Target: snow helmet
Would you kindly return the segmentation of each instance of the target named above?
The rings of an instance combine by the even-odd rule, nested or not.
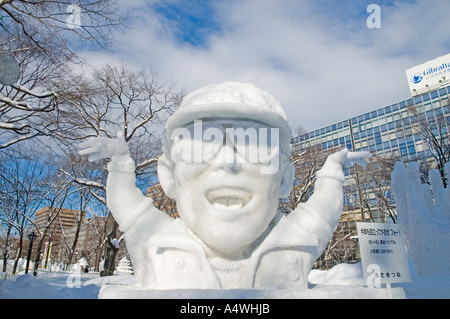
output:
[[[218,119],[222,118],[227,119],[246,119],[264,124],[274,128],[279,128],[281,143],[290,142],[291,132],[285,112],[280,104],[273,96],[266,92],[249,83],[229,82],[214,84],[203,87],[192,92],[184,97],[178,110],[168,119],[166,128],[168,137],[175,128],[182,127],[196,120]]]

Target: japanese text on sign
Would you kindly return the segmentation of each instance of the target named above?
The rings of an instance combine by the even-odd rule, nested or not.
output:
[[[374,236],[400,236],[400,230],[389,229],[379,228],[368,227],[366,228],[361,228],[360,230],[361,234],[365,235]],[[386,224],[381,224],[384,225]]]

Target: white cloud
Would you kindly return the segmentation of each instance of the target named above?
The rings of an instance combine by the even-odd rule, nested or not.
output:
[[[310,131],[408,98],[409,94],[405,69],[450,52],[450,23],[447,17],[450,7],[448,0],[437,0],[433,1],[419,0],[415,3],[399,3],[388,6],[382,6],[382,29],[368,29],[365,22],[368,16],[363,5],[350,1],[347,6],[362,5],[359,17],[330,16],[330,6],[321,15],[321,10],[311,1],[217,1],[215,18],[222,31],[212,33],[205,47],[195,47],[177,42],[148,5],[141,4],[135,19],[135,29],[128,32],[120,40],[123,50],[119,57],[111,57],[142,67],[151,66],[160,71],[163,77],[177,82],[179,87],[189,91],[208,84],[228,80],[254,83],[274,95],[283,105],[294,128],[300,125]]]

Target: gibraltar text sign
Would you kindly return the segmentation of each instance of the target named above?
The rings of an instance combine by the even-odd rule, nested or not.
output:
[[[448,54],[435,59],[407,70],[406,73],[408,80],[410,90],[412,95],[421,94],[437,88],[444,84],[448,84],[450,79],[450,54]]]
[[[358,222],[357,227],[358,235],[361,254],[364,277],[368,286],[373,287],[380,287],[380,283],[386,283],[407,282],[411,281],[405,245],[399,228],[397,224],[372,223]]]

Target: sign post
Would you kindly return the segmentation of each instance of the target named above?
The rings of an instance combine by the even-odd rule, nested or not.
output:
[[[387,297],[392,299],[391,283],[407,282],[411,281],[409,268],[404,241],[401,236],[401,232],[397,224],[374,223],[358,222],[357,227],[364,277],[367,284],[370,287],[380,288],[382,284],[386,284]]]

